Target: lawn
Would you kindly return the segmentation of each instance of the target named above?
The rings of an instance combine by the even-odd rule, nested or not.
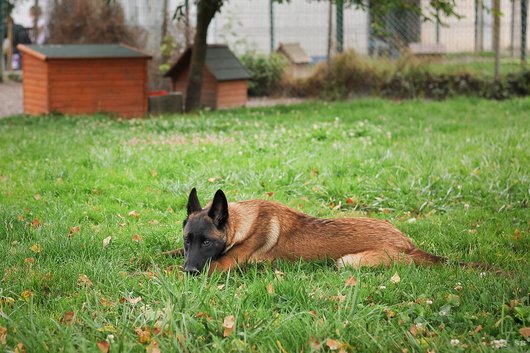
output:
[[[408,101],[402,102],[365,99],[350,102],[328,103],[316,102],[296,106],[213,112],[139,120],[119,120],[102,116],[78,117],[13,117],[0,120],[0,330],[0,350],[36,352],[101,352],[110,347],[110,352],[229,352],[234,351],[281,352],[342,351],[371,352],[420,352],[497,351],[528,352],[529,344],[524,337],[530,325],[530,219],[529,214],[530,156],[530,98],[499,102],[476,99],[455,99],[443,102]],[[370,216],[391,221],[423,249],[455,261],[488,262],[505,271],[501,274],[460,268],[457,264],[428,267],[396,265],[390,268],[336,269],[333,261],[255,264],[230,273],[189,277],[179,271],[182,259],[163,256],[159,253],[180,246],[187,195],[196,186],[203,204],[221,187],[231,201],[258,198],[275,200],[318,217]]]

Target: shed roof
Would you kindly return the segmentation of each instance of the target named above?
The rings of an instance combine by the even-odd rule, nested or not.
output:
[[[289,60],[291,62],[295,64],[307,64],[311,63],[311,59],[307,53],[303,50],[299,43],[280,43],[279,47],[277,51],[284,54]]]
[[[218,81],[223,81],[248,79],[252,76],[226,45],[208,45],[206,55],[206,62],[205,64],[208,69],[216,79]],[[192,48],[190,47],[182,54],[174,65],[166,72],[165,77],[173,77],[181,70],[189,66]]]
[[[121,44],[84,44],[52,45],[26,45],[20,44],[16,47],[24,53],[34,56],[42,60],[57,59],[91,59],[114,58],[146,58],[150,60],[151,56],[137,49]]]

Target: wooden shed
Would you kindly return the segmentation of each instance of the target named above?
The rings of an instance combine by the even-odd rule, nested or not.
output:
[[[311,72],[311,65],[312,59],[303,49],[298,42],[293,43],[280,43],[277,52],[282,55],[286,58],[289,64],[288,70],[291,75],[295,77],[307,77]]]
[[[134,117],[141,116],[147,113],[147,84],[148,80],[147,71],[147,61],[152,57],[136,49],[120,44],[106,44],[102,45],[18,45],[23,57],[23,101],[24,111],[29,114],[43,114],[57,112],[68,114],[89,114],[97,112],[107,112],[126,117]]]
[[[201,105],[215,109],[218,108],[239,107],[245,105],[247,101],[247,94],[248,80],[251,76],[242,64],[226,45],[209,45],[207,49],[205,66],[203,70],[203,84],[201,96]],[[186,89],[192,50],[189,47],[179,58],[176,62],[164,76],[172,79],[172,89],[183,93],[185,99]]]

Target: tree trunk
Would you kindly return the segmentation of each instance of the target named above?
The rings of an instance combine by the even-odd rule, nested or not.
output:
[[[200,0],[197,4],[197,25],[192,50],[186,95],[185,106],[186,113],[195,110],[200,107],[200,102],[203,79],[203,70],[205,63],[207,47],[207,35],[208,27],[216,12],[220,9],[223,0]]]

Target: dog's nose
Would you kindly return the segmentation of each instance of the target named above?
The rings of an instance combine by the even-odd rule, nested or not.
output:
[[[200,272],[200,271],[197,267],[192,265],[186,264],[184,268],[184,272],[186,272],[192,274],[199,274]]]

